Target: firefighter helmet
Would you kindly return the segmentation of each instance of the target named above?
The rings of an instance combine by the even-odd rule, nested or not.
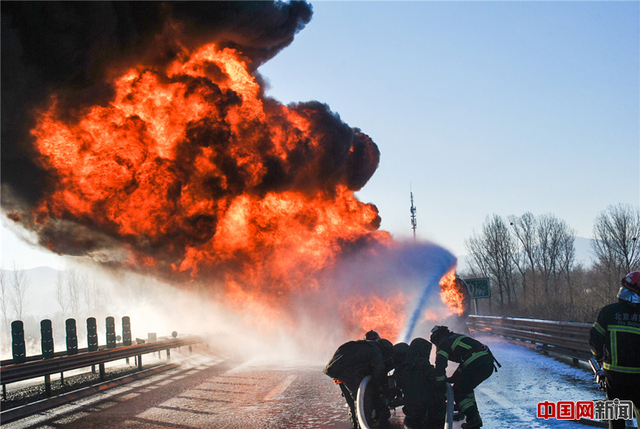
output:
[[[625,287],[633,291],[633,292],[640,293],[640,271],[633,271],[628,274],[621,280],[621,284]]]
[[[640,271],[633,271],[626,275],[621,281],[621,287],[617,295],[620,300],[622,300],[634,303],[640,303]]]
[[[365,335],[364,339],[373,341],[377,340],[381,338],[379,334],[375,331],[373,330],[369,330]]]
[[[404,342],[399,342],[401,343],[398,343],[393,346],[394,350],[394,362],[396,366],[402,363],[405,359],[409,351],[409,346],[408,344]]]
[[[445,336],[450,332],[447,326],[442,326],[436,325],[431,331],[430,342],[437,346],[439,343],[441,338]]]

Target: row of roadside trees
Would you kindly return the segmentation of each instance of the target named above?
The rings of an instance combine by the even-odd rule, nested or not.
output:
[[[18,319],[20,319],[24,316],[25,308],[26,295],[30,285],[30,281],[24,270],[22,270],[15,262],[12,270],[0,269],[0,310],[2,313],[2,321],[3,327],[8,326],[12,315]]]
[[[593,263],[588,266],[577,262],[575,246],[576,232],[565,221],[550,214],[536,216],[530,213],[504,218],[495,214],[486,218],[481,231],[465,241],[469,256],[469,272],[461,273],[465,277],[489,277],[492,285],[491,313],[498,315],[529,317],[553,320],[590,322],[595,320],[597,313],[602,306],[615,301],[621,280],[627,273],[640,269],[640,208],[624,204],[607,207],[595,218],[591,240]]]
[[[54,326],[63,327],[67,318],[74,318],[80,322],[88,317],[95,317],[100,320],[107,316],[107,307],[111,297],[105,294],[97,278],[81,270],[73,268],[57,271],[55,281],[55,296],[51,296],[50,307],[47,314],[41,314],[37,317],[32,314],[29,297],[33,298],[33,294],[49,292],[34,290],[39,284],[33,284],[28,271],[21,268],[18,263],[13,263],[10,269],[0,269],[0,310],[2,314],[0,321],[0,354],[6,357],[11,352],[7,349],[11,346],[11,321],[20,320],[24,323],[25,336],[30,353],[35,353],[39,350],[40,326],[40,320],[45,317],[51,320]],[[59,336],[64,335],[64,330],[57,329],[54,333]]]

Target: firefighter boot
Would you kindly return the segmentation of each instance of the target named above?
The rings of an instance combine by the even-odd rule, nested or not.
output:
[[[477,410],[473,410],[476,412],[472,412],[468,414],[467,413],[466,421],[467,422],[462,424],[462,429],[476,429],[481,428],[483,424],[479,414]]]

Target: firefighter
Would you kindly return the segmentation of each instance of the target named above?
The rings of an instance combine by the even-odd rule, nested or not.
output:
[[[401,342],[394,345],[394,370],[392,380],[393,387],[388,398],[389,408],[395,408],[404,404],[404,399],[402,390],[400,388],[400,382],[399,378],[402,373],[402,366],[406,359],[409,349],[409,343]]]
[[[374,391],[374,410],[372,428],[389,428],[390,412],[385,399],[390,396],[387,374],[393,368],[394,360],[394,351],[392,343],[385,339],[379,339],[374,341],[366,340],[350,341],[340,346],[322,372],[331,377],[338,384],[349,407],[351,425],[352,429],[359,429],[355,404],[359,386],[365,376],[372,375],[371,387]]]
[[[367,340],[373,341],[377,340],[381,338],[379,334],[375,331],[373,330],[369,330],[365,335],[364,339]]]
[[[404,405],[403,410],[405,416],[404,423],[405,429],[442,429],[444,425],[446,408],[444,395],[436,389],[435,374],[435,369],[429,360],[432,344],[423,338],[416,338],[410,343],[405,360],[396,367],[395,374],[399,387],[403,394]]]
[[[590,345],[592,354],[603,368],[606,381],[605,386],[608,399],[633,400],[635,416],[640,420],[639,408],[640,404],[640,271],[632,271],[622,279],[621,286],[617,295],[618,302],[606,306],[601,309],[596,321],[590,331]],[[625,428],[624,420],[609,421],[609,429]]]
[[[494,363],[500,366],[495,359],[487,346],[474,339],[467,336],[451,332],[446,326],[436,326],[432,329],[430,340],[437,348],[435,367],[436,382],[437,390],[443,394],[446,394],[446,382],[448,381],[452,384],[455,403],[460,411],[466,416],[466,423],[461,424],[463,429],[473,429],[482,427],[482,423],[475,398],[474,390],[478,385],[491,376],[497,368]],[[446,369],[449,360],[460,364],[451,378],[447,379]]]

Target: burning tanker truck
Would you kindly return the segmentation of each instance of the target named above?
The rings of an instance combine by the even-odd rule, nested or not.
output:
[[[396,242],[381,227],[377,206],[359,201],[354,193],[364,186],[377,168],[381,152],[369,135],[344,123],[326,104],[314,101],[284,105],[267,95],[259,67],[288,45],[312,18],[312,6],[304,1],[278,2],[4,2],[2,9],[2,212],[16,228],[24,228],[37,235],[37,244],[61,255],[75,255],[113,269],[143,273],[180,287],[199,284],[209,299],[247,317],[242,320],[267,332],[284,325],[294,336],[304,320],[312,331],[323,325],[322,337],[355,336],[374,328],[388,338],[396,338],[409,321],[405,315],[413,307],[417,322],[432,304],[463,316],[468,313],[468,296],[461,280],[433,295],[440,278],[455,268],[455,257],[441,247],[427,243],[411,245]],[[328,324],[327,311],[337,316]]]

